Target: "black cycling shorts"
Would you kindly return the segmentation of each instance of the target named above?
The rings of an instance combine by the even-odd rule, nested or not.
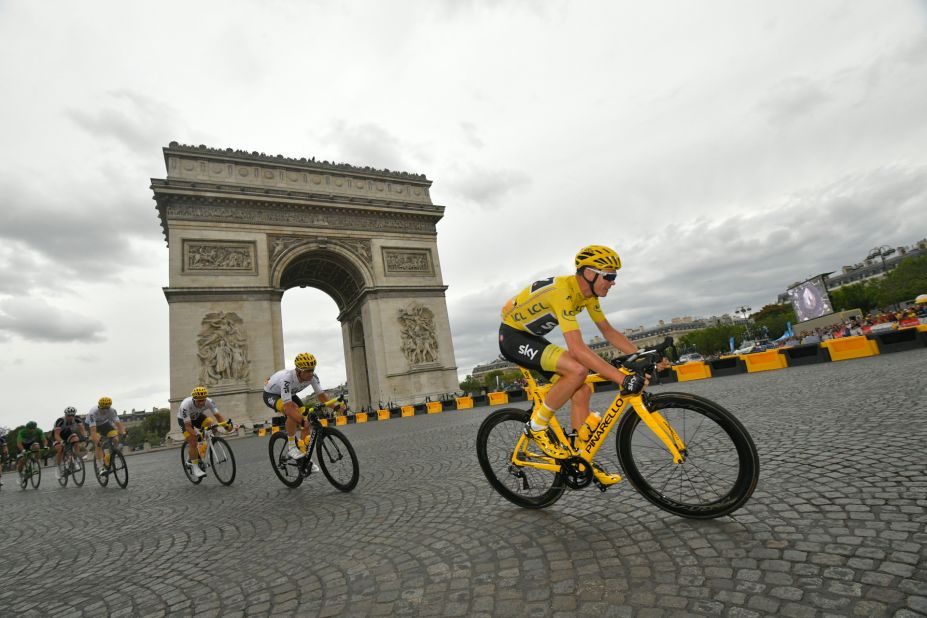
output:
[[[536,371],[550,381],[558,374],[553,370],[556,366],[557,361],[564,350],[543,337],[517,329],[503,323],[499,330],[499,346],[502,357],[524,368]]]
[[[281,396],[264,390],[263,395],[263,400],[266,406],[278,412],[282,412],[282,407],[278,410],[277,403],[281,398]],[[292,398],[292,402],[300,408],[306,407],[305,405],[298,396],[294,395]]]

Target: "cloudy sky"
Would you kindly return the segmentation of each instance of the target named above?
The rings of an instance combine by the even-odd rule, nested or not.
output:
[[[432,198],[447,209],[437,235],[460,375],[494,356],[499,307],[533,278],[569,272],[574,251],[586,243],[610,244],[620,251],[625,268],[603,307],[617,328],[651,325],[664,318],[725,314],[746,303],[758,310],[794,281],[860,261],[873,246],[908,245],[927,235],[927,5],[923,2],[621,2],[502,1],[122,2],[46,2],[0,0],[0,426],[32,419],[47,427],[67,404],[85,410],[106,393],[121,411],[167,405],[168,394],[167,253],[149,189],[150,179],[166,176],[161,148],[173,141],[425,173],[433,182]],[[308,348],[320,357],[325,383],[338,383],[345,376],[336,305],[320,291],[292,290],[283,297],[286,355]]]

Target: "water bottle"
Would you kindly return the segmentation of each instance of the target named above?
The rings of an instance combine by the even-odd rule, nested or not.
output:
[[[577,435],[580,442],[584,443],[588,442],[594,431],[600,422],[602,417],[596,411],[590,411],[583,424],[579,429]]]
[[[207,447],[207,445],[205,442],[201,442],[198,444],[198,448],[200,456],[205,456]]]

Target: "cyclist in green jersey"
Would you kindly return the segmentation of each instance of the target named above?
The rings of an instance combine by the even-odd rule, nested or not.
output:
[[[32,452],[36,458],[41,448],[46,448],[46,440],[44,432],[38,428],[36,421],[30,421],[18,433],[16,439],[17,448],[19,452],[19,457],[17,463],[17,471],[21,472],[25,462],[24,458],[27,452]]]

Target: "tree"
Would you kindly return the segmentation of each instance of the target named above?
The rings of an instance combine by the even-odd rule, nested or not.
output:
[[[884,307],[912,299],[918,295],[927,292],[927,255],[904,259],[876,285],[875,296],[880,307]]]
[[[833,307],[835,311],[844,311],[854,309],[858,309],[865,314],[874,309],[879,305],[877,294],[877,284],[866,282],[862,282],[854,284],[847,285],[830,292]]]
[[[759,331],[765,329],[770,339],[777,339],[783,335],[786,331],[788,321],[795,324],[796,318],[793,309],[790,304],[772,304],[764,306],[759,312],[750,316],[755,325],[754,331]]]
[[[729,351],[729,339],[733,336],[735,340],[735,345],[742,343],[745,337],[746,331],[745,326],[731,324],[721,324],[689,333],[680,338],[680,342],[688,348],[694,348],[700,353],[706,356]]]
[[[468,392],[472,392],[477,391],[481,389],[483,385],[481,380],[475,378],[471,375],[468,375],[465,380],[459,383],[459,387],[461,391]]]

